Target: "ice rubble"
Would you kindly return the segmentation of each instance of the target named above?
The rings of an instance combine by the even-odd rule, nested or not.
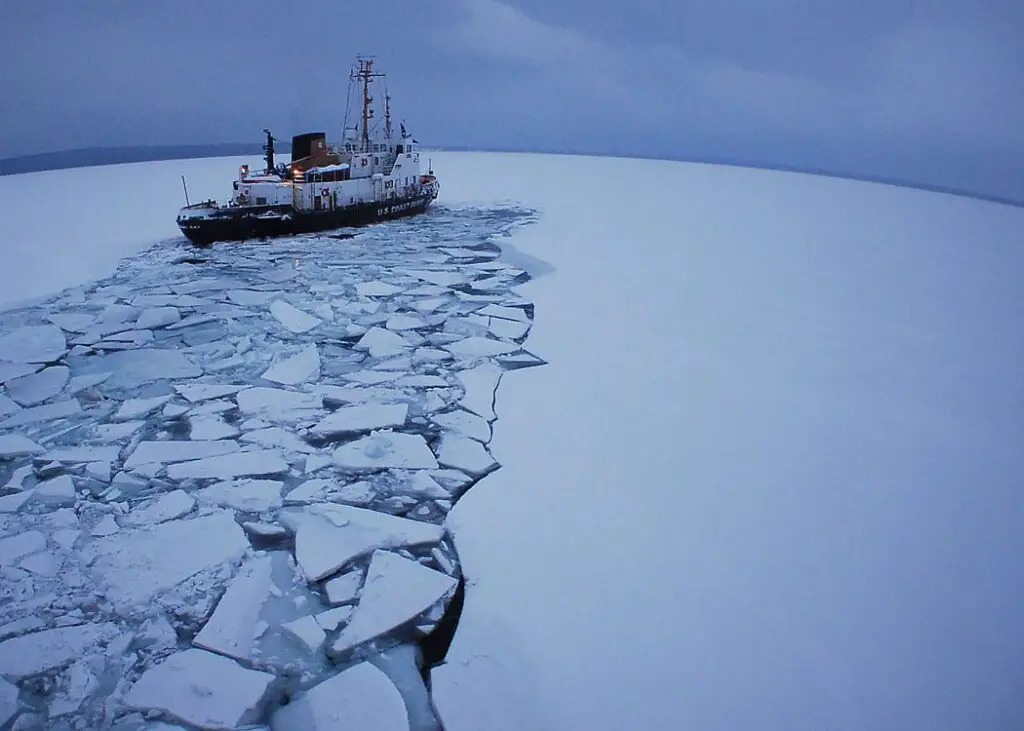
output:
[[[532,309],[508,289],[520,274],[480,238],[494,233],[494,222],[476,222],[471,211],[407,226],[400,244],[384,226],[345,243],[355,264],[337,266],[339,242],[316,236],[290,240],[288,259],[301,246],[300,266],[279,266],[275,247],[227,247],[208,254],[210,275],[195,280],[191,265],[175,264],[157,250],[127,261],[112,278],[30,307],[3,313],[0,353],[0,568],[0,727],[20,713],[78,727],[223,728],[269,723],[272,729],[329,728],[343,721],[361,728],[437,729],[415,643],[438,623],[462,571],[443,522],[456,499],[496,463],[487,450],[502,361],[540,362],[517,343],[531,325]]]

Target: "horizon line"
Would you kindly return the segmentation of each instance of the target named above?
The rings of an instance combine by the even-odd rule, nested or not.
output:
[[[97,167],[107,165],[234,156],[262,153],[262,144],[250,142],[230,142],[171,145],[134,145],[75,148],[0,158],[0,177],[27,173]],[[578,150],[560,150],[548,148],[484,147],[441,145],[420,148],[424,151],[563,155],[709,164],[752,169],[795,173],[878,184],[950,195],[1016,207],[1024,209],[1024,200],[993,194],[893,177],[845,172],[827,169],[714,156],[677,156],[636,153],[632,154]],[[122,159],[82,160],[81,155],[104,155],[116,158],[119,154]],[[59,161],[63,156],[79,156],[79,161]]]

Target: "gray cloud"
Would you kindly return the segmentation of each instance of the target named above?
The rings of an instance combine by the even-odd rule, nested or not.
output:
[[[778,0],[721,0],[680,4],[641,0],[625,3],[530,0],[446,0],[431,4],[383,0],[365,12],[356,6],[300,0],[283,6],[254,0],[160,3],[41,1],[14,0],[0,7],[0,74],[7,112],[0,123],[0,155],[105,144],[157,144],[253,140],[267,124],[284,134],[340,126],[347,71],[356,51],[376,53],[387,71],[396,107],[428,144],[581,150],[622,154],[709,156],[831,169],[962,187],[1024,199],[1024,9],[1010,0],[939,0],[925,5],[887,0]]]

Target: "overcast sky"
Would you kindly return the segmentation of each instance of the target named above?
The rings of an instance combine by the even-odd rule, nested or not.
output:
[[[315,129],[339,136],[349,69],[356,53],[375,54],[388,76],[395,111],[427,145],[582,151],[682,157],[719,157],[903,178],[1024,199],[1024,3],[1019,0],[578,0],[291,0],[177,0],[165,2],[56,0],[3,0],[0,4],[0,75],[4,112],[0,117],[0,157],[90,146],[258,141],[265,125],[282,137]]]

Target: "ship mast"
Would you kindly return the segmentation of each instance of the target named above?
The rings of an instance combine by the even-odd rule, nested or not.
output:
[[[392,136],[391,114],[390,109],[390,97],[385,87],[385,135],[388,140],[390,140]]]
[[[373,99],[370,95],[369,90],[371,79],[380,78],[385,74],[373,71],[374,59],[361,56],[358,60],[358,68],[354,70],[352,78],[362,81],[363,94],[362,115],[362,137],[363,151],[369,151],[369,121],[373,114],[371,106]]]

